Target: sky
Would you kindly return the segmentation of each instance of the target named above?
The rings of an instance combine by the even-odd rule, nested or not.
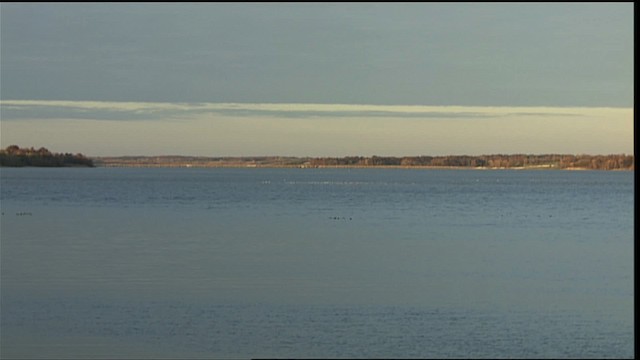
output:
[[[634,59],[634,3],[1,3],[0,12],[0,145],[43,146],[58,152],[79,152],[91,156],[152,155],[249,156],[256,155],[310,156],[387,155],[392,156],[507,153],[559,153],[588,154],[633,153]]]

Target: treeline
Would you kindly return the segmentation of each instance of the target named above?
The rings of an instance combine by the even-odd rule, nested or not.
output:
[[[28,148],[21,148],[16,145],[12,145],[0,151],[0,166],[13,167],[23,167],[27,166],[40,167],[94,167],[93,161],[81,154],[59,153],[53,153],[43,147],[37,150],[32,147]]]
[[[473,156],[468,155],[391,157],[377,156],[367,157],[359,156],[314,158],[308,157],[255,156],[232,157],[154,156],[99,157],[94,159],[96,166],[119,167],[299,167],[303,168],[324,167],[430,167],[530,169],[535,168],[568,169],[619,170],[634,170],[634,156],[622,154],[616,155],[566,155],[560,154],[528,155],[522,154],[508,155],[498,154]]]
[[[600,170],[634,170],[634,156],[622,154],[608,155],[577,155],[555,154],[533,155],[518,154],[510,155],[496,154],[498,155],[481,155],[477,156],[463,155],[435,156],[389,157],[378,156],[366,157],[332,157],[314,158],[309,160],[309,165],[313,167],[336,166],[412,166],[435,167],[508,168],[525,168],[544,167],[560,169],[567,169],[574,168]]]

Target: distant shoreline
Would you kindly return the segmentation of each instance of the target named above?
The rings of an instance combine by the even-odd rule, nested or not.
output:
[[[346,169],[443,169],[466,170],[566,170],[573,171],[596,170],[607,170],[626,171],[634,169],[634,160],[632,155],[485,155],[481,156],[446,156],[432,157],[428,156],[416,157],[353,157],[331,158],[289,157],[268,156],[246,157],[201,157],[179,156],[133,156],[111,157],[92,157],[95,167],[151,168],[299,168],[304,169],[323,168]]]
[[[218,157],[171,155],[155,156],[118,156],[88,157],[81,154],[53,153],[45,148],[21,148],[15,144],[0,150],[0,167],[90,167],[187,168],[330,168],[359,169],[363,168],[386,169],[444,169],[467,170],[568,170],[572,171],[591,170],[624,171],[635,170],[634,155],[618,154],[600,155],[574,154],[500,154],[478,155],[412,156],[395,157],[391,156],[302,157],[290,156],[228,156]]]

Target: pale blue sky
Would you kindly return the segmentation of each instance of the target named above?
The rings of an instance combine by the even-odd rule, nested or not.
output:
[[[140,154],[177,153],[204,155],[280,154],[285,155],[361,155],[502,152],[633,152],[633,3],[185,3],[1,3],[0,8],[0,54],[1,146],[17,142],[25,146],[45,146],[97,155],[122,154],[123,149]],[[487,126],[500,126],[483,137],[447,135],[444,129],[482,133]],[[530,131],[516,143],[502,139],[543,125],[554,127],[556,131]],[[431,106],[435,108],[398,113],[398,105]],[[334,104],[363,104],[369,106],[345,112]],[[451,138],[439,145],[428,141],[435,132]],[[517,107],[536,107],[546,120],[528,114]],[[147,104],[145,110],[131,111],[123,102]],[[605,119],[596,108],[618,109]],[[317,104],[301,112],[288,104]],[[571,107],[576,115],[551,116]],[[256,104],[281,104],[275,110],[262,108]],[[474,111],[446,108],[442,106],[476,107]],[[90,135],[98,128],[111,138]],[[171,107],[179,103],[189,108],[177,111]],[[127,131],[132,125],[138,129],[137,137]],[[551,134],[567,134],[563,142]],[[105,103],[101,106],[88,105],[87,101]],[[504,108],[494,114],[489,110],[496,107]],[[222,104],[239,103],[234,109]],[[222,140],[236,138],[235,144]]]

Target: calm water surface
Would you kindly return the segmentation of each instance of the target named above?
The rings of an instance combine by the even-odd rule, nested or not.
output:
[[[235,357],[426,358],[459,357],[476,358],[630,358],[634,357],[633,268],[634,172],[509,171],[364,169],[83,169],[1,168],[1,210],[0,357],[5,358],[222,358]]]

